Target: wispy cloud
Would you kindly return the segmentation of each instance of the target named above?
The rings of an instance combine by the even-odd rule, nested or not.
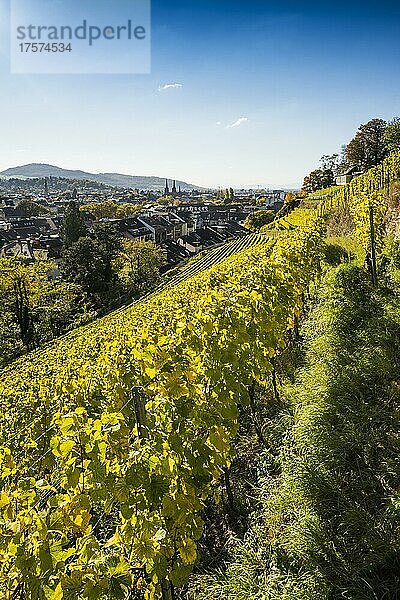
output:
[[[183,88],[183,85],[179,83],[167,83],[169,84],[164,84],[159,86],[158,91],[160,92],[168,90],[176,89],[180,89]]]
[[[239,127],[245,123],[249,121],[250,120],[246,117],[240,117],[238,120],[231,124],[227,125],[226,129],[230,129]]]

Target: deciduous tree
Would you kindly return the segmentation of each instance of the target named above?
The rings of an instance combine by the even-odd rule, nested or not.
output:
[[[400,150],[400,118],[396,117],[390,122],[383,135],[383,141],[389,153],[395,152]]]
[[[160,268],[166,263],[162,250],[150,241],[133,241],[127,240],[123,242],[123,246],[116,258],[114,264],[123,290],[128,296],[132,297],[142,292],[155,286],[159,280],[160,272]]]
[[[0,365],[5,364],[25,350],[29,350],[63,333],[74,320],[79,311],[82,297],[81,289],[77,286],[54,279],[52,275],[58,270],[53,262],[38,258],[32,265],[17,257],[0,259],[0,302],[2,309],[2,315],[0,321]]]
[[[79,239],[64,250],[63,255],[62,272],[66,280],[79,285],[97,308],[106,307],[109,301],[113,286],[117,280],[112,265],[113,256],[109,253],[104,245],[98,243],[96,239],[88,236],[79,238]]]
[[[245,222],[244,226],[251,231],[259,231],[264,225],[268,225],[273,221],[275,217],[275,213],[271,210],[260,210],[253,213],[253,214],[248,216]]]
[[[65,247],[68,247],[79,240],[78,239],[87,235],[87,230],[82,212],[79,209],[78,202],[70,201],[65,211],[62,228],[64,243]]]
[[[387,122],[381,119],[373,119],[367,123],[361,125],[352,141],[348,145],[346,151],[346,157],[351,166],[355,166],[362,171],[366,171],[378,164],[387,156],[388,152],[385,140],[385,133],[387,126]]]
[[[335,154],[330,156],[326,155],[322,156],[320,161],[321,167],[313,171],[304,179],[302,191],[306,193],[313,193],[313,192],[331,187],[335,184],[335,179],[338,166],[339,155]]]

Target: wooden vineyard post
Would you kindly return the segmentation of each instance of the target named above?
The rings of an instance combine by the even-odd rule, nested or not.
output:
[[[141,439],[145,439],[147,436],[146,423],[145,400],[142,387],[133,387],[132,390],[134,405],[138,434]]]
[[[376,251],[375,233],[374,214],[372,205],[369,210],[370,222],[370,227],[371,249],[372,273],[373,284],[376,288],[378,284],[377,272]]]

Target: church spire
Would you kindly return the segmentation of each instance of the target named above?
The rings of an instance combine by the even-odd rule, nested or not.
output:
[[[164,196],[169,196],[170,192],[168,183],[168,179],[166,179],[166,185],[164,191]]]
[[[176,182],[174,179],[173,183],[172,194],[175,195],[177,194]]]

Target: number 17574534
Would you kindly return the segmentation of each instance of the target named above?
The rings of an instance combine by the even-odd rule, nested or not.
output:
[[[31,52],[33,53],[52,52],[54,53],[58,52],[62,53],[67,52],[72,52],[72,48],[71,44],[57,43],[20,43],[19,48],[20,52],[25,53]]]

